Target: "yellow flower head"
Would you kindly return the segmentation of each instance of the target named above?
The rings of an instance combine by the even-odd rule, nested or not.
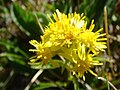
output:
[[[104,33],[105,34],[101,34],[99,33],[103,30],[101,29],[96,32],[91,31],[93,30],[95,25],[92,23],[94,22],[92,19],[92,22],[89,28],[90,29],[86,29],[84,30],[83,28],[83,31],[80,36],[80,42],[86,45],[86,47],[90,49],[90,52],[91,50],[94,54],[98,54],[99,50],[102,51],[104,51],[105,48],[107,48],[105,44],[107,43],[103,42],[108,39],[101,37],[107,35]]]
[[[93,60],[93,55],[89,53],[86,49],[85,45],[84,44],[80,44],[77,50],[73,51],[73,54],[72,52],[71,57],[74,63],[73,62],[73,66],[72,70],[73,74],[77,74],[78,77],[84,77],[84,73],[88,72],[88,71],[95,76],[98,76],[90,69],[94,66],[97,65],[101,65],[103,64],[96,60]]]
[[[72,42],[76,40],[77,39],[79,39],[79,36],[81,32],[81,30],[84,25],[85,21],[83,19],[86,17],[83,17],[83,13],[80,17],[80,15],[75,13],[73,14],[69,14],[68,16],[64,14],[63,14],[57,10],[55,11],[57,12],[53,14],[53,16],[54,20],[51,19],[50,16],[49,16],[51,23],[50,22],[48,26],[45,30],[45,33],[43,37],[47,39],[45,40],[48,41],[48,40],[53,43],[53,45],[59,46],[57,45],[61,45],[60,46],[66,45],[68,46],[72,44]]]
[[[87,21],[85,20],[85,16],[83,16],[83,14],[72,13],[67,15],[62,13],[58,10],[55,11],[57,12],[53,14],[53,19],[48,16],[50,20],[50,21],[49,25],[45,28],[45,31],[43,36],[41,36],[41,43],[40,43],[35,40],[31,40],[30,43],[31,44],[36,48],[34,49],[30,49],[30,51],[32,51],[36,52],[36,54],[34,58],[30,60],[33,62],[33,63],[37,61],[42,61],[46,64],[49,60],[52,62],[52,58],[56,55],[61,55],[64,59],[65,57],[65,61],[69,63],[71,70],[69,70],[73,72],[73,74],[77,74],[80,77],[84,76],[84,73],[89,71],[91,73],[96,76],[98,76],[90,69],[95,65],[100,65],[102,64],[98,61],[93,60],[93,57],[97,55],[100,51],[105,51],[103,50],[107,47],[106,46],[104,41],[107,39],[102,37],[106,35],[104,34],[100,34],[100,33],[102,29],[98,30],[99,31],[93,32],[93,30],[95,25],[92,23],[95,21],[92,21],[90,26],[87,30]]]
[[[31,59],[31,62],[41,61],[46,64],[48,61],[49,60],[51,60],[52,56],[52,54],[49,47],[48,47],[44,44],[42,44],[38,42],[35,40],[31,40],[30,43],[32,45],[37,49],[31,49],[28,51],[32,51],[36,53],[36,56],[35,54],[34,58]]]

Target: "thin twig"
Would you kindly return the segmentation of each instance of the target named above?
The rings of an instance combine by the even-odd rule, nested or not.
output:
[[[86,83],[82,80],[78,78],[78,82],[79,82],[85,86],[87,90],[93,90],[93,88],[87,83]]]
[[[15,71],[14,73],[14,70],[11,70],[10,74],[4,83],[3,87],[2,85],[2,90],[5,90],[6,87],[14,75]]]
[[[60,55],[58,55],[61,59],[62,60],[65,62],[65,58]]]
[[[105,82],[109,82],[108,83],[114,90],[118,90],[111,82],[102,77],[99,77],[97,78]]]
[[[29,90],[29,89],[31,86],[40,75],[43,71],[43,69],[40,69],[33,77],[29,83],[24,90]]]
[[[39,26],[43,34],[44,34],[44,30],[36,14],[34,13],[35,16]]]

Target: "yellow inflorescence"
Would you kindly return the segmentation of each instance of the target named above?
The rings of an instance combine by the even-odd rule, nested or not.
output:
[[[93,61],[93,57],[97,55],[100,51],[104,51],[105,47],[106,49],[106,44],[104,41],[107,39],[102,37],[106,35],[105,34],[101,34],[99,33],[103,30],[101,29],[96,32],[93,32],[94,27],[94,25],[95,27],[93,19],[89,28],[87,28],[87,21],[85,21],[85,16],[83,16],[83,14],[80,15],[76,13],[74,13],[66,15],[60,12],[58,11],[60,10],[56,10],[56,13],[53,14],[53,19],[48,16],[50,20],[50,21],[49,25],[45,28],[45,31],[43,36],[41,36],[41,40],[42,39],[40,43],[35,40],[31,40],[30,43],[37,49],[30,49],[30,51],[32,51],[36,52],[36,53],[35,57],[31,59],[31,63],[32,62],[40,61],[46,64],[53,59],[52,58],[56,55],[60,55],[64,58],[65,58],[68,63],[70,69],[69,70],[74,73],[72,74],[76,74],[80,77],[83,77],[85,72],[89,71],[91,73],[96,76],[98,76],[90,69],[95,65],[101,65],[100,61],[94,60]]]

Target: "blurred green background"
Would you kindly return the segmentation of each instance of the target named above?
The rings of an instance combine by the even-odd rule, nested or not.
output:
[[[84,13],[84,15],[86,15],[88,23],[93,19],[95,20],[95,26],[96,24],[94,31],[95,31],[102,27],[104,28],[104,9],[105,5],[107,7],[108,19],[109,39],[111,54],[111,59],[113,59],[109,62],[104,61],[104,62],[103,66],[97,67],[94,68],[94,70],[98,75],[103,77],[112,82],[115,87],[119,89],[120,89],[120,0],[0,0],[0,90],[23,90],[27,86],[31,79],[35,74],[38,70],[34,69],[34,65],[32,68],[29,64],[28,65],[29,59],[33,54],[34,53],[29,52],[29,49],[33,47],[29,44],[29,40],[33,39],[40,40],[40,35],[42,35],[42,32],[40,27],[35,16],[36,15],[43,28],[47,25],[48,25],[49,21],[47,17],[47,14],[52,14],[57,9],[66,14],[74,12],[81,13],[79,14]],[[78,90],[74,87],[79,87],[79,90],[109,90],[113,90],[108,84],[107,82],[104,82],[100,80],[89,74],[85,74],[86,79],[84,82],[82,79],[78,80],[74,77],[69,77],[69,76],[66,70],[62,73],[61,72],[61,68],[53,69],[48,68],[48,69],[43,72],[39,77],[32,85],[29,90]],[[105,53],[102,57],[103,57],[107,58],[109,54]]]

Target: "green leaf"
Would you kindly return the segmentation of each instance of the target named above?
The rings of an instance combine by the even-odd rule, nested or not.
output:
[[[30,36],[35,39],[39,38],[40,34],[43,34],[39,26],[35,16],[32,12],[25,10],[20,6],[16,3],[14,3],[11,7],[11,14],[13,21],[17,24],[15,25],[19,25],[18,26],[26,35]]]
[[[28,64],[32,67],[30,68],[37,69],[55,69],[55,67],[53,67],[50,63],[43,65],[43,62],[39,62],[33,63],[29,62]]]
[[[24,57],[21,56],[14,53],[0,53],[0,59],[2,56],[2,58],[6,57],[8,61],[6,62],[10,64],[8,65],[10,65],[19,72],[23,72],[21,73],[25,72],[23,73],[27,72],[31,72],[31,71],[26,62],[24,61],[26,61]],[[1,62],[0,61],[0,63],[1,63]]]
[[[78,79],[74,76],[71,75],[69,78],[69,80],[73,82],[74,88],[74,90],[79,90],[79,86]]]
[[[18,53],[18,52],[26,58],[28,58],[28,55],[21,49],[17,46],[14,45],[15,43],[9,40],[5,40],[1,39],[0,41],[0,45],[4,46],[7,50],[9,52],[11,52]]]
[[[64,64],[62,61],[58,60],[53,60],[51,64],[51,60],[49,63],[43,65],[43,64],[42,60],[41,62],[37,62],[33,63],[30,62],[27,64],[31,65],[31,68],[36,69],[42,69],[40,68],[45,69],[54,69],[59,67],[61,67],[59,66]],[[54,62],[54,66],[53,64]]]
[[[33,85],[33,88],[32,86],[30,90],[41,90],[46,89],[52,87],[66,87],[67,84],[64,82],[40,82],[40,84],[38,85]]]
[[[22,65],[26,65],[24,58],[18,55],[13,53],[14,54],[10,53],[1,53],[0,56],[4,55],[2,56],[6,57],[13,62],[15,62]]]

